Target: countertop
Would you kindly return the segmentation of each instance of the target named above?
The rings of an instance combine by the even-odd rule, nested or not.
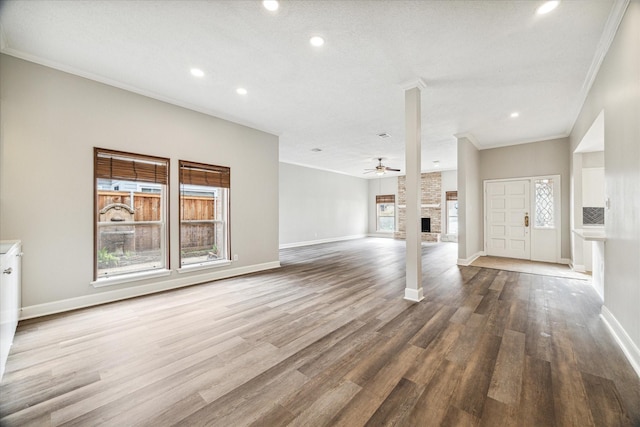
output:
[[[572,232],[581,237],[586,241],[606,241],[606,237],[604,228],[599,228],[593,227],[595,228],[591,228],[573,229]]]
[[[0,241],[0,255],[3,255],[9,252],[13,246],[20,243],[20,241],[18,240],[6,240],[4,241]]]

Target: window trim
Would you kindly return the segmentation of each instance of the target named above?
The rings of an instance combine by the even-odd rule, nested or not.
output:
[[[531,211],[532,215],[532,228],[540,230],[557,230],[558,228],[556,217],[556,199],[555,194],[557,190],[554,177],[548,176],[541,177],[532,177],[532,206]],[[537,189],[539,181],[547,181],[551,186],[551,193],[553,204],[553,208],[551,213],[552,217],[551,225],[537,225],[538,219],[538,193]]]
[[[449,220],[451,216],[449,214],[450,209],[449,204],[450,201],[458,201],[458,194],[457,190],[455,191],[445,191],[445,207],[446,229],[446,234],[453,235],[457,236],[459,229],[456,233],[452,233],[450,229],[450,222]]]
[[[171,274],[170,257],[170,210],[169,206],[170,194],[170,159],[168,158],[94,147],[93,191],[94,195],[93,200],[93,279],[90,283],[95,287],[107,286]],[[151,180],[150,169],[143,166],[143,177],[129,176],[126,171],[120,169],[116,175],[112,175],[109,179],[131,180],[141,182],[150,182],[164,185],[164,191],[160,193],[163,197],[162,204],[163,210],[161,218],[165,219],[159,222],[151,221],[161,225],[162,232],[161,239],[164,244],[164,266],[160,268],[128,273],[124,273],[120,275],[98,277],[98,236],[99,228],[98,189],[98,178],[107,178],[104,162],[100,160],[101,155],[108,155],[114,157],[136,158],[132,161],[135,165],[138,158],[140,164],[155,163],[165,163],[165,167],[159,170],[156,166]],[[149,221],[138,222],[134,224],[145,223]],[[135,166],[132,172],[136,173]]]
[[[225,266],[232,263],[231,247],[230,202],[231,173],[229,167],[201,163],[183,160],[179,160],[178,171],[178,265],[177,271],[181,273]],[[182,199],[183,185],[196,185],[208,187],[225,189],[224,210],[225,214],[223,220],[214,219],[210,220],[187,220],[183,222],[209,222],[213,224],[222,223],[225,225],[223,233],[225,240],[224,244],[225,252],[225,258],[219,259],[215,259],[189,264],[183,265],[182,260],[182,231],[183,219],[182,221],[183,210]],[[186,170],[189,170],[187,182],[183,182],[183,178],[187,176]]]
[[[161,277],[165,277],[171,275],[171,270],[166,268],[161,269],[148,270],[132,273],[100,278],[92,281],[89,283],[95,288],[106,287],[129,282],[138,281]]]
[[[376,233],[394,233],[396,230],[397,220],[397,212],[395,200],[395,194],[390,195],[376,195],[376,203],[375,207],[376,213]],[[393,227],[393,231],[381,230],[380,225],[379,204],[394,204]]]

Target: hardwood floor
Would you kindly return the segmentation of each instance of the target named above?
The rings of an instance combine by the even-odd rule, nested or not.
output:
[[[9,426],[40,425],[85,425],[344,426],[415,425],[560,426],[640,426],[640,381],[599,318],[600,305],[595,292],[586,281],[455,265],[457,246],[449,243],[422,247],[426,299],[417,305],[404,300],[404,242],[387,239],[366,239],[281,250],[282,268],[20,323],[0,391],[0,424]]]

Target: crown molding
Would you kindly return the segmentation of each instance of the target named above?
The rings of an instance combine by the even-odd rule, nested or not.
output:
[[[363,179],[368,179],[367,177],[361,176],[357,174],[350,173],[333,169],[313,165],[299,162],[291,161],[287,160],[279,159],[279,163],[282,163],[306,168],[313,169],[325,172],[332,173],[349,176],[351,177]],[[388,175],[391,176],[396,176],[394,175]]]
[[[280,137],[282,134],[281,130],[271,129],[249,121],[222,112],[199,107],[189,103],[185,102],[147,90],[138,88],[113,79],[89,72],[84,71],[71,66],[66,65],[23,52],[7,46],[0,49],[0,53],[4,54],[29,62],[99,83],[169,104],[213,117],[219,119],[224,120],[256,130]]]
[[[482,147],[482,150],[520,145],[531,143],[542,142],[560,139],[566,138],[570,135],[567,132],[562,134],[554,135],[542,137],[524,139],[522,140],[510,141],[499,143],[489,144]]]
[[[459,133],[454,135],[455,139],[460,139],[464,138],[468,140],[479,150],[484,150],[525,144],[539,142],[549,141],[559,139],[567,138],[570,134],[566,133],[542,137],[543,138],[538,137],[525,139],[521,140],[501,142],[502,143],[485,144],[481,146],[475,138],[471,133]]]
[[[624,16],[630,0],[615,0],[606,23],[591,64],[579,93],[574,104],[572,114],[572,119],[565,134],[570,134],[580,113],[607,53],[614,39],[620,24]]]
[[[474,145],[476,149],[480,150],[483,149],[472,134],[469,132],[465,132],[461,133],[454,134],[455,139],[461,139],[463,138],[468,140]]]
[[[425,82],[420,78],[416,78],[405,82],[401,84],[400,85],[402,89],[406,91],[412,89],[417,88],[421,90],[425,89],[427,86]]]

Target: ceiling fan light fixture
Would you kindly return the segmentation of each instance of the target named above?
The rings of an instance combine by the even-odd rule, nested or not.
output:
[[[365,169],[365,174],[374,172],[376,175],[380,176],[385,175],[387,171],[394,172],[400,172],[400,169],[391,168],[384,165],[382,163],[383,158],[379,157],[374,160],[378,160],[378,165],[374,166],[376,167],[372,169]]]

